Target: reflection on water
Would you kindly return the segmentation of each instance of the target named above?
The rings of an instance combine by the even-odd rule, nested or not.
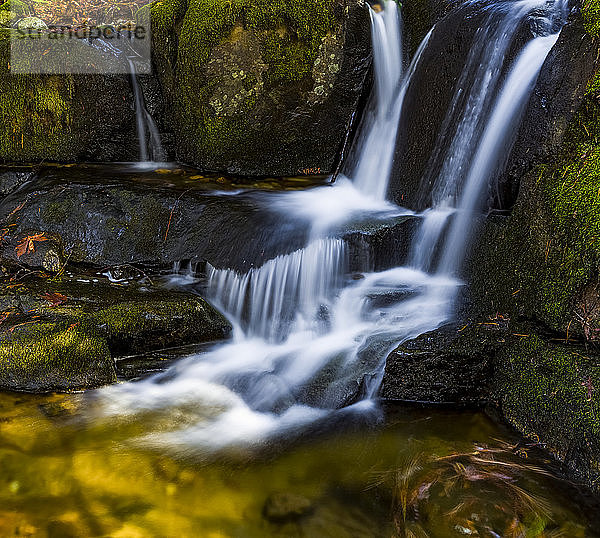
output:
[[[552,476],[532,448],[515,448],[516,441],[481,414],[388,409],[386,427],[376,428],[355,424],[351,430],[314,433],[292,443],[272,445],[253,451],[246,449],[205,459],[198,455],[175,458],[131,444],[129,438],[143,433],[139,421],[130,426],[79,422],[76,418],[82,395],[47,396],[1,395],[0,400],[0,536],[179,536],[236,537],[293,536],[327,537],[420,536],[593,536],[595,524],[589,519],[595,512],[575,490]]]

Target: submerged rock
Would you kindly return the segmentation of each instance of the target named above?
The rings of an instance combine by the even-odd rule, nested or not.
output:
[[[302,496],[293,493],[285,492],[275,493],[269,496],[264,505],[263,512],[264,517],[268,520],[275,523],[283,523],[296,520],[311,513],[314,508],[310,500]]]
[[[207,3],[164,0],[144,9],[150,9],[153,32],[154,59],[167,100],[173,103],[174,116],[169,118],[175,134],[178,159],[204,168],[248,175],[291,175],[299,173],[325,173],[333,170],[353,113],[356,109],[370,64],[370,27],[368,11],[362,0],[292,0],[284,2],[265,0],[249,3],[238,0]]]

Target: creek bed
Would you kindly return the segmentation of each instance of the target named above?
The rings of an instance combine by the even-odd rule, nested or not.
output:
[[[418,536],[596,536],[599,512],[594,500],[575,487],[557,478],[551,463],[481,413],[386,407],[384,421],[328,423],[300,433],[296,439],[209,453],[198,450],[175,452],[134,441],[159,428],[152,420],[100,422],[89,418],[93,400],[82,394],[36,396],[8,393],[0,395],[0,536],[192,536],[225,537],[304,536],[358,537]]]

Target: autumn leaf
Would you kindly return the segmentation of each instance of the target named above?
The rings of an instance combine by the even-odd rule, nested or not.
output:
[[[60,305],[64,303],[68,300],[68,297],[60,293],[56,292],[52,293],[45,293],[44,295],[44,299],[45,299],[51,303],[49,307],[55,307]]]
[[[34,252],[35,250],[34,243],[37,242],[47,241],[49,238],[42,233],[41,233],[30,236],[26,236],[22,241],[18,243],[15,249],[17,253],[18,258],[30,252]]]

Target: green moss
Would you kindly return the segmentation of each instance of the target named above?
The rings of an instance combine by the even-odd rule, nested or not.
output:
[[[477,276],[477,294],[485,297],[495,310],[535,319],[555,331],[565,334],[584,334],[589,328],[581,321],[582,310],[589,307],[582,304],[582,293],[597,281],[600,264],[600,100],[600,83],[597,75],[588,85],[585,100],[565,131],[561,148],[552,160],[536,169],[523,179],[518,202],[508,223],[498,226],[488,222],[487,234],[481,241],[484,253],[477,261],[483,266],[493,264]],[[596,314],[587,311],[587,315],[591,320]]]
[[[0,382],[5,387],[12,387],[27,390],[47,390],[57,387],[64,389],[97,386],[116,381],[115,370],[106,341],[102,338],[89,333],[75,325],[71,326],[64,323],[34,323],[17,326],[10,332],[5,332],[0,338]]]
[[[0,30],[0,160],[25,161],[47,158],[51,159],[60,154],[69,141],[70,130],[73,120],[71,109],[71,104],[74,88],[72,76],[16,75],[9,73],[11,31]]]
[[[12,14],[12,18],[19,18],[28,16],[30,13],[30,9],[28,5],[18,0],[8,0],[0,5],[0,13],[2,12],[6,13],[10,12]]]
[[[181,127],[181,139],[189,140],[190,152],[221,156],[246,141],[252,113],[256,103],[256,94],[249,88],[238,100],[236,114],[225,117],[208,105],[215,88],[206,83],[206,68],[214,48],[219,44],[236,41],[249,35],[255,36],[262,43],[259,60],[266,66],[266,72],[260,75],[261,83],[271,87],[283,84],[298,83],[310,76],[323,38],[335,28],[336,23],[333,11],[334,0],[189,0],[160,0],[151,6],[155,59],[166,86],[173,85],[176,89],[177,116]]]
[[[600,36],[600,0],[583,0],[582,5],[582,12],[585,28],[589,35],[596,36]]]
[[[596,358],[588,356],[583,349],[552,344],[535,336],[522,337],[505,348],[500,362],[498,378],[503,413],[508,420],[528,437],[539,440],[550,448],[562,461],[568,457],[570,451],[576,449],[587,458],[587,465],[593,469],[600,470],[598,463],[600,456],[600,367]]]

